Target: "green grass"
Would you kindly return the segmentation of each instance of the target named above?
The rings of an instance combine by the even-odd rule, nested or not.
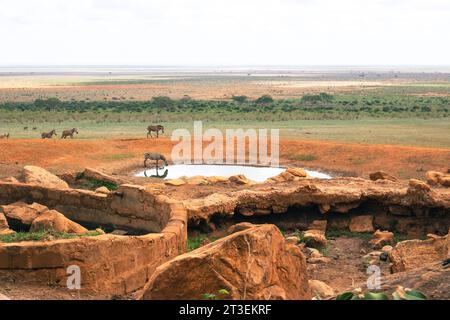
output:
[[[76,179],[78,180],[82,180],[82,184],[81,187],[86,189],[93,190],[94,190],[101,187],[106,187],[109,191],[114,191],[118,189],[118,185],[111,182],[100,180],[88,178],[85,177],[83,172],[79,172],[81,173],[78,173]]]
[[[81,235],[52,231],[54,230],[44,230],[46,231],[32,232],[18,232],[14,234],[6,235],[0,235],[0,242],[6,243],[10,243],[30,241],[54,240],[59,239],[72,239],[82,237],[92,237],[101,235],[102,233],[95,231],[91,231],[85,234]]]
[[[285,157],[290,160],[303,161],[314,161],[318,159],[318,157],[312,154],[290,154]]]
[[[205,240],[211,241],[212,242],[216,240],[207,236],[209,235],[207,235],[201,234],[203,235],[190,236],[188,237],[187,242],[187,251],[189,252],[197,249],[200,248]]]
[[[102,160],[105,161],[116,161],[130,159],[134,157],[134,155],[130,153],[121,153],[117,154],[111,154],[102,156]]]

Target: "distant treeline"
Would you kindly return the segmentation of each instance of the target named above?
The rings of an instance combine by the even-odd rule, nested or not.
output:
[[[61,101],[56,98],[38,99],[33,102],[9,103],[0,104],[0,110],[8,112],[53,112],[76,113],[141,113],[185,115],[201,114],[242,115],[246,118],[252,118],[251,114],[265,114],[269,116],[273,114],[291,114],[293,119],[306,119],[313,118],[322,119],[353,118],[357,115],[371,117],[450,117],[450,97],[424,97],[408,95],[403,96],[342,94],[336,96],[325,93],[319,94],[309,94],[297,99],[281,99],[275,100],[269,95],[262,96],[257,99],[251,100],[244,96],[234,96],[229,100],[194,100],[187,96],[176,100],[163,96],[155,97],[148,101]]]

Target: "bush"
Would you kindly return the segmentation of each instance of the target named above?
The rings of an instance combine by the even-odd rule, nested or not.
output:
[[[264,95],[260,97],[259,97],[255,102],[259,104],[266,104],[274,102],[274,99],[269,95]]]
[[[248,97],[244,95],[234,96],[233,94],[232,100],[239,103],[243,103],[247,101]]]

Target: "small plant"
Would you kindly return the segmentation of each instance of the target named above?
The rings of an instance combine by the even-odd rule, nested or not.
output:
[[[225,289],[221,289],[217,291],[217,294],[215,294],[207,293],[202,295],[202,298],[208,300],[217,300],[224,299],[228,296],[230,295],[229,291]]]
[[[387,294],[381,293],[365,292],[367,293],[355,292],[344,292],[336,297],[336,300],[390,300]],[[410,289],[406,289],[400,286],[392,293],[393,300],[427,300],[426,295],[419,291]]]

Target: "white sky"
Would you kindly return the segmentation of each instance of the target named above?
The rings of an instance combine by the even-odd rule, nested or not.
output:
[[[53,64],[202,65],[450,65],[450,0],[75,0],[0,0],[0,65]]]

